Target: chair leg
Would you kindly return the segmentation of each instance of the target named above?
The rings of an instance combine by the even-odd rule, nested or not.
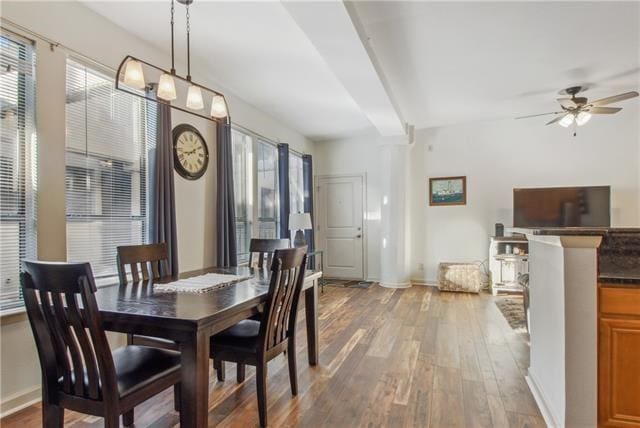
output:
[[[120,418],[118,414],[118,413],[113,412],[109,413],[109,411],[106,416],[104,418],[105,428],[119,428],[120,426]]]
[[[133,426],[134,422],[134,409],[131,409],[123,414],[122,417],[122,422],[125,427]]]
[[[181,392],[181,385],[182,384],[178,383],[174,385],[174,410],[178,412],[180,412]]]
[[[225,366],[224,361],[220,360],[214,359],[214,367],[217,373],[217,380],[223,382],[225,379]]]
[[[266,387],[267,365],[264,361],[259,361],[256,367],[256,380],[257,392],[258,404],[260,427],[267,427],[267,406]]]
[[[293,337],[289,338],[288,347],[288,354],[287,352],[290,383],[292,395],[296,396],[298,392],[297,377],[297,369],[296,362],[295,345],[295,341]]]
[[[42,411],[43,423],[43,428],[62,428],[64,424],[64,408],[57,406],[43,403]]]
[[[246,372],[245,368],[246,368],[245,364],[239,363],[237,363],[237,382],[240,383],[244,382],[245,378],[245,374]]]

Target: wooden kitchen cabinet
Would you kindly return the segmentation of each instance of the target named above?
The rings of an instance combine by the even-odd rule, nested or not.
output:
[[[599,284],[599,296],[598,391],[598,411],[599,427],[640,427],[640,285],[624,287]]]

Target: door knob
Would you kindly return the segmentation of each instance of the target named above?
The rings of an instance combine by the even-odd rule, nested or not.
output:
[[[363,236],[359,234],[360,235],[356,235],[356,238],[360,238]]]

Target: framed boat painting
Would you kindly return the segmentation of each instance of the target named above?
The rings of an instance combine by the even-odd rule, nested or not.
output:
[[[456,176],[454,177],[438,177],[429,179],[429,205],[434,206],[466,205],[466,176]]]

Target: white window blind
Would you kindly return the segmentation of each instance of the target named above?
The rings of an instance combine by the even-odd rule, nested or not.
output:
[[[67,260],[72,261],[89,261],[99,284],[113,282],[117,274],[116,257],[116,247],[122,245],[133,245],[148,242],[147,198],[148,190],[148,161],[149,151],[155,149],[156,123],[156,107],[140,98],[115,90],[113,77],[72,60],[68,60],[66,83],[66,200],[67,224]]]
[[[36,153],[36,137],[34,125],[35,69],[35,53],[31,42],[3,32],[0,35],[0,224],[0,312],[10,310],[22,306],[22,302],[19,275],[24,258],[36,259]]]
[[[290,153],[289,158],[289,179],[290,201],[290,213],[304,213],[304,192],[303,169],[303,165],[302,156]]]
[[[238,262],[241,263],[247,262],[249,258],[249,244],[251,237],[252,213],[251,208],[252,204],[251,179],[251,153],[252,141],[251,137],[232,128],[232,147],[234,186],[236,239]]]
[[[257,140],[255,144],[256,158],[256,182],[257,194],[256,194],[258,227],[257,238],[278,238],[279,217],[278,180],[278,153],[277,148],[273,145],[261,140]]]

